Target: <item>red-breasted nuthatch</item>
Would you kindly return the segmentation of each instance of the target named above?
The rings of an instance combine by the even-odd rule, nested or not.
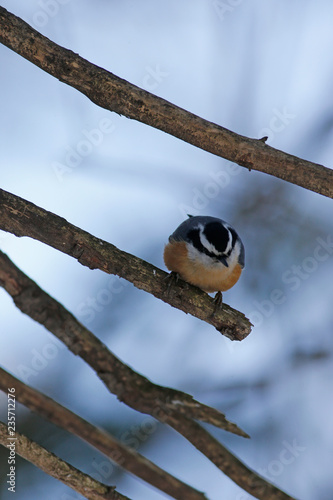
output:
[[[219,304],[223,303],[221,292],[230,289],[237,282],[244,267],[245,259],[245,253],[243,243],[234,228],[224,221],[218,218],[207,216],[189,216],[171,235],[164,251],[164,261],[167,268],[178,275],[184,280],[198,287],[207,292],[217,292],[214,300]]]

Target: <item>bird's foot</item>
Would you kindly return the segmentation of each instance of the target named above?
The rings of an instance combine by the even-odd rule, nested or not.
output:
[[[171,287],[176,283],[177,283],[180,278],[179,274],[177,272],[173,271],[172,271],[163,279],[168,282],[167,285],[167,296],[171,295],[170,294]]]
[[[214,309],[214,313],[215,313],[223,308],[223,296],[221,291],[218,291],[215,296],[213,300],[214,305],[215,305]]]

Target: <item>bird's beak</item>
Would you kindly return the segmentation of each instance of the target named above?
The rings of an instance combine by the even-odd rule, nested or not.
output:
[[[228,263],[225,257],[220,257],[219,260],[221,263],[227,267],[229,267]]]

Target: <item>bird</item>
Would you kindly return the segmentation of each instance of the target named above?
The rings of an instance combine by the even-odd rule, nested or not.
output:
[[[172,275],[198,287],[208,293],[217,292],[213,300],[217,306],[222,306],[222,292],[226,291],[235,285],[241,274],[245,264],[245,250],[242,241],[234,228],[222,219],[210,216],[196,216],[188,215],[189,218],[182,222],[170,236],[168,242],[165,246],[163,257],[166,266]]]

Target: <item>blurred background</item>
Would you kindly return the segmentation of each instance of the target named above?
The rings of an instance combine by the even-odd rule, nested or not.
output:
[[[332,292],[333,253],[332,200],[261,173],[247,170],[147,126],[101,109],[75,90],[52,77],[1,45],[1,187],[61,216],[76,225],[164,269],[162,253],[169,234],[186,218],[186,213],[219,216],[234,225],[246,247],[246,267],[238,284],[223,296],[226,303],[246,314],[254,324],[253,332],[242,343],[231,342],[208,325],[174,309],[121,279],[82,267],[75,260],[36,241],[0,232],[0,247],[27,274],[67,308],[127,364],[156,383],[177,388],[220,410],[252,436],[249,441],[209,427],[210,431],[249,466],[299,500],[330,500],[333,496],[332,460],[333,442]],[[61,0],[1,1],[2,5],[54,41],[113,73],[200,116],[248,137],[268,136],[268,145],[331,167],[333,151],[333,59],[332,2],[303,0],[260,2],[193,0],[160,2]],[[86,419],[108,431],[184,481],[205,492],[210,500],[245,500],[252,499],[183,439],[146,415],[136,413],[111,396],[94,373],[42,327],[16,309],[11,298],[0,288],[0,362],[4,368]],[[167,496],[118,468],[99,452],[19,405],[17,412],[17,429],[82,470],[136,500],[159,500]],[[31,499],[65,500],[83,498],[26,462],[18,458],[16,500]],[[12,498],[6,488],[7,450],[0,448],[1,499]],[[0,415],[4,422],[7,416],[7,397],[0,393]]]

